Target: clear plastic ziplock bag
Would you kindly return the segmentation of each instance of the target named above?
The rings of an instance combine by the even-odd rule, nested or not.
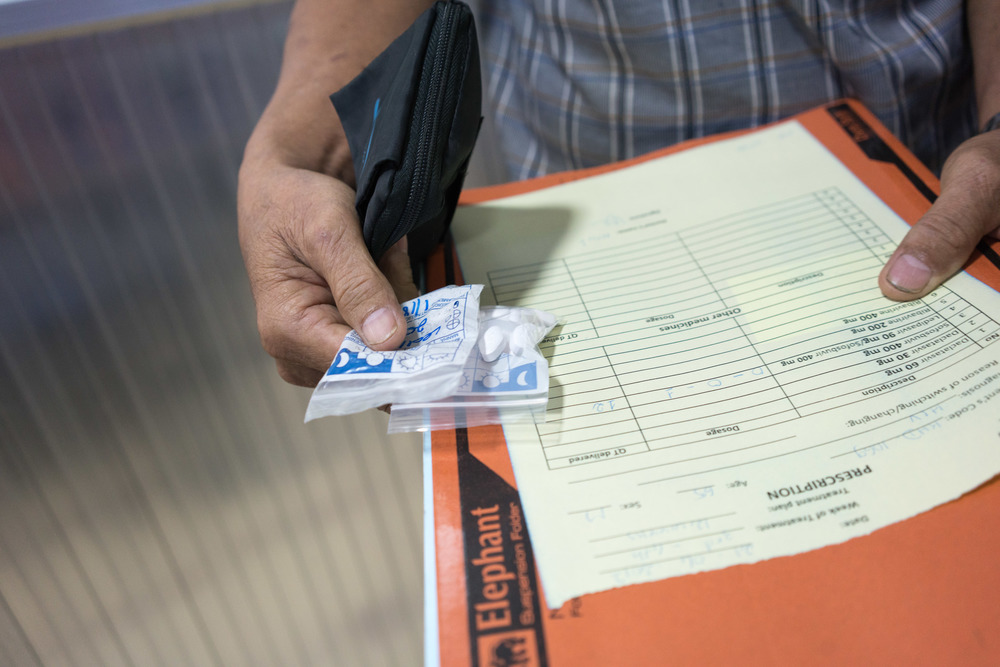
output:
[[[478,319],[478,344],[466,360],[456,391],[447,398],[392,404],[387,432],[392,433],[456,428],[525,421],[539,423],[544,421],[549,389],[548,364],[538,347],[539,343],[556,324],[556,317],[547,312],[526,308],[496,306],[481,308]]]
[[[448,286],[402,304],[408,327],[406,338],[399,349],[385,352],[374,351],[366,345],[354,330],[346,336],[330,367],[315,389],[306,411],[305,422],[325,416],[350,414],[392,403],[440,399],[454,394],[462,380],[462,371],[478,340],[479,296],[483,285]]]

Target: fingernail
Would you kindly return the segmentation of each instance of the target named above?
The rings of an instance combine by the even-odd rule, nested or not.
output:
[[[396,319],[391,311],[387,308],[383,308],[376,311],[367,317],[362,326],[362,333],[366,343],[370,346],[380,344],[392,336],[395,332],[397,328],[397,324]]]
[[[902,255],[893,264],[887,276],[888,282],[901,291],[909,293],[918,293],[926,286],[931,277],[931,270],[920,260],[910,255]]]

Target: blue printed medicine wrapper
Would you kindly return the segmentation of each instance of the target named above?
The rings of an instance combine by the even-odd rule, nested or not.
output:
[[[324,416],[350,414],[390,403],[434,400],[452,395],[462,380],[462,370],[477,342],[479,302],[482,284],[445,287],[402,304],[407,324],[406,338],[400,348],[390,351],[375,351],[364,344],[357,332],[352,331],[346,336],[329,369],[314,391],[306,413],[306,421]]]

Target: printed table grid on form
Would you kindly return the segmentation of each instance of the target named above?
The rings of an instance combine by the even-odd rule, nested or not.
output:
[[[1000,338],[1000,325],[944,287],[913,303],[886,303],[877,286],[876,277],[895,245],[839,188],[828,188],[715,220],[677,233],[657,233],[657,215],[633,216],[650,234],[645,240],[602,251],[585,251],[559,260],[489,272],[488,281],[497,304],[533,306],[559,315],[562,325],[540,346],[550,360],[551,388],[546,422],[536,427],[550,470],[652,451],[673,452],[679,462],[725,454],[725,436],[752,431],[857,402],[928,376]],[[752,446],[774,445],[784,455],[783,439]],[[720,444],[706,447],[707,438]]]

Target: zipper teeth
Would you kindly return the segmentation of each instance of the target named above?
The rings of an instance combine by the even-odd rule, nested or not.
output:
[[[418,147],[413,176],[405,210],[394,231],[397,232],[401,229],[407,229],[412,225],[413,219],[423,206],[426,197],[424,184],[427,174],[427,153],[436,140],[439,128],[436,120],[443,96],[442,71],[454,45],[449,39],[443,58],[435,52],[435,60],[428,91],[427,100],[433,100],[434,114],[425,113],[421,129],[421,142]],[[456,7],[450,2],[442,7],[441,22],[446,22],[445,34],[451,34],[450,28],[455,19]]]

